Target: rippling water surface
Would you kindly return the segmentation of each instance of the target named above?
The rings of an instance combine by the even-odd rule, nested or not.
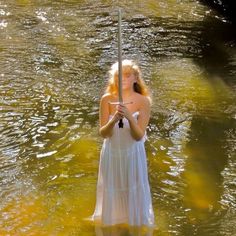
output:
[[[236,235],[235,219],[236,203],[236,167],[235,163],[236,151],[236,68],[235,29],[233,25],[217,13],[195,0],[127,1],[81,1],[72,0],[62,1],[4,0],[0,2],[0,176],[0,235],[133,235],[188,236],[192,235],[205,236],[229,236]],[[146,144],[148,158],[149,174],[157,227],[153,232],[130,228],[96,228],[89,222],[83,219],[92,214],[94,207],[99,155],[102,139],[98,134],[98,118],[99,100],[104,90],[110,65],[117,60],[117,6],[123,8],[123,57],[134,59],[140,64],[144,78],[152,90],[153,98],[152,115],[148,129],[149,138]]]

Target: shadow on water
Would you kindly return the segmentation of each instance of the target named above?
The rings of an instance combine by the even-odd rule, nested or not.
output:
[[[206,16],[202,24],[203,29],[200,35],[199,34],[200,38],[201,58],[194,58],[194,62],[204,69],[209,76],[209,80],[214,84],[214,79],[220,78],[229,86],[235,86],[236,83],[235,78],[235,67],[234,56],[236,52],[235,46],[236,44],[236,35],[235,24],[228,22],[223,21],[210,16]]]
[[[220,202],[223,194],[223,181],[222,172],[228,163],[227,147],[227,143],[225,143],[226,133],[229,128],[227,120],[216,121],[206,117],[194,116],[192,120],[189,133],[190,133],[190,141],[186,143],[184,152],[188,156],[185,165],[185,169],[182,174],[183,179],[185,183],[185,187],[183,189],[183,204],[187,210],[186,212],[188,224],[185,224],[182,230],[182,235],[193,235],[194,233],[197,235],[222,235],[215,232],[219,232],[221,215],[225,213]],[[214,224],[214,229],[208,226]]]
[[[212,8],[216,10],[227,19],[231,21],[236,22],[235,9],[236,9],[235,6],[234,1],[230,0],[223,0],[219,1],[209,0],[200,0],[203,4],[207,5]]]

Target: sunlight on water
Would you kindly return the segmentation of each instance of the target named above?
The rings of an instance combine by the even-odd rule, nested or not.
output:
[[[0,235],[69,235],[98,236],[103,235],[187,236],[194,235],[205,236],[218,235],[231,236],[236,232],[234,216],[236,207],[235,202],[235,122],[236,118],[235,91],[235,43],[233,25],[229,24],[217,13],[198,1],[152,1],[80,1],[74,0],[49,2],[49,1],[13,0],[0,3],[0,69],[0,154]],[[123,56],[137,60],[143,72],[143,77],[152,90],[153,97],[152,114],[148,130],[148,139],[146,143],[150,183],[155,214],[156,227],[152,229],[122,226],[108,227],[101,227],[86,219],[92,215],[95,205],[97,176],[102,139],[98,133],[98,118],[99,100],[107,81],[107,72],[111,64],[117,60],[117,5],[123,8]]]
[[[163,110],[173,106],[182,111],[187,111],[201,113],[216,115],[222,113],[224,108],[225,102],[230,102],[230,100],[233,95],[233,90],[224,83],[221,77],[210,78],[198,67],[190,60],[174,60],[158,63],[158,65],[153,65],[153,71],[152,84],[157,88],[153,97],[159,99],[153,103],[158,105],[155,106],[163,107]]]

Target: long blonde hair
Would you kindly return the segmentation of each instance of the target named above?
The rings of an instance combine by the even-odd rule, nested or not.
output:
[[[134,61],[125,59],[127,60],[125,60],[122,61],[122,71],[126,70],[125,71],[133,73],[135,77],[137,82],[134,83],[133,87],[134,91],[138,93],[147,97],[150,101],[151,103],[151,97],[150,92],[147,86],[141,76],[141,72],[139,67],[138,66]],[[118,62],[117,62],[112,65],[110,70],[109,73],[109,77],[108,84],[106,89],[106,93],[117,95],[118,93],[118,87],[117,85],[116,80],[118,77]]]

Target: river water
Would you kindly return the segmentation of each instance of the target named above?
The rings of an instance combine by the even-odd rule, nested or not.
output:
[[[0,0],[0,185],[0,235],[106,235],[211,236],[229,236],[236,235],[236,163],[236,65],[235,28],[227,19],[195,0],[101,1],[91,1],[61,0],[57,1],[35,0]],[[156,220],[156,227],[152,232],[130,228],[99,228],[84,219],[92,214],[95,204],[95,195],[100,148],[103,140],[98,134],[98,118],[99,100],[104,91],[108,76],[107,72],[112,63],[117,60],[117,7],[123,8],[123,57],[136,60],[142,69],[144,79],[151,88],[153,100],[151,120],[147,130],[149,138],[146,143],[150,183]]]

